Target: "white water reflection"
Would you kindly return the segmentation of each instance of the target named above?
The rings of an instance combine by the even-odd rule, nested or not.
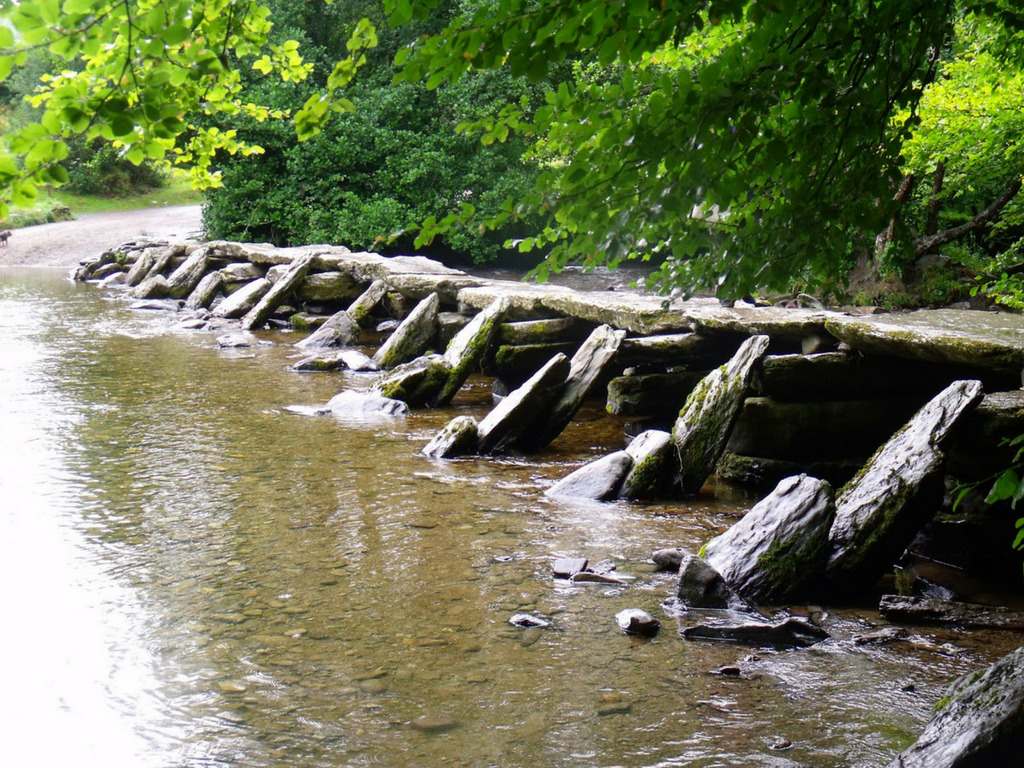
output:
[[[4,662],[0,717],[4,727],[3,760],[6,765],[144,766],[167,764],[137,728],[139,720],[156,717],[151,656],[138,640],[135,595],[105,573],[71,525],[83,484],[68,470],[65,459],[75,424],[81,419],[76,406],[53,387],[53,351],[41,337],[54,318],[47,316],[47,305],[31,292],[0,281],[0,403],[0,582],[3,586],[3,628],[0,634],[0,657]]]

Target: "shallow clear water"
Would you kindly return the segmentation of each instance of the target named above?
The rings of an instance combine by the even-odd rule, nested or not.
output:
[[[548,452],[532,459],[437,462],[419,456],[419,448],[457,412],[485,413],[488,382],[478,381],[449,409],[391,420],[353,421],[299,416],[286,407],[322,403],[344,387],[365,388],[370,380],[356,375],[289,373],[289,335],[265,333],[266,347],[219,351],[211,334],[170,332],[167,314],[129,310],[124,296],[70,283],[52,270],[0,270],[0,427],[0,570],[6,606],[0,645],[5,664],[1,709],[7,764],[135,766],[881,766],[916,737],[946,682],[1016,646],[1015,635],[914,630],[913,642],[879,648],[855,647],[849,637],[878,621],[871,612],[830,612],[824,621],[835,638],[807,651],[772,651],[683,641],[660,603],[672,593],[672,576],[655,572],[649,554],[665,544],[698,547],[754,501],[728,488],[712,489],[689,505],[572,504],[544,499],[542,489],[585,460],[621,443],[621,425],[591,407]],[[551,560],[560,555],[614,560],[629,587],[577,586],[551,579]],[[664,620],[662,634],[648,643],[622,636],[612,617],[624,607],[642,607]],[[519,611],[550,619],[549,629],[521,630],[507,623]],[[711,674],[725,664],[740,664],[740,678]]]

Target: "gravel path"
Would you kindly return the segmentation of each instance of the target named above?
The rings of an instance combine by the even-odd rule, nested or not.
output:
[[[72,267],[81,260],[141,236],[156,239],[182,240],[201,237],[201,205],[192,205],[89,214],[82,215],[73,221],[38,225],[13,230],[6,246],[0,246],[0,266]]]

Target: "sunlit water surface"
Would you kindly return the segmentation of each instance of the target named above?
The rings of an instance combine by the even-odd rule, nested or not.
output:
[[[687,505],[568,504],[541,495],[553,479],[621,442],[621,426],[592,408],[546,454],[525,460],[431,461],[417,452],[457,412],[486,413],[487,383],[479,380],[449,409],[389,420],[355,422],[295,415],[286,406],[323,403],[341,389],[370,386],[356,374],[291,374],[288,334],[265,334],[266,347],[219,351],[211,334],[170,332],[167,314],[130,310],[123,295],[70,283],[60,271],[0,270],[0,425],[0,577],[4,586],[2,721],[6,765],[163,766],[880,766],[916,737],[946,682],[1017,645],[1014,636],[916,630],[911,644],[857,648],[849,638],[878,620],[869,611],[830,612],[825,621],[834,638],[810,650],[774,651],[683,641],[661,605],[674,584],[648,561],[655,547],[679,544],[697,548],[754,501],[720,488]],[[551,578],[551,560],[561,555],[614,560],[629,587],[575,586]],[[649,643],[621,635],[613,614],[626,607],[642,607],[664,620],[663,632]],[[517,629],[507,619],[519,611],[550,619],[548,629]],[[739,678],[712,674],[738,663]]]

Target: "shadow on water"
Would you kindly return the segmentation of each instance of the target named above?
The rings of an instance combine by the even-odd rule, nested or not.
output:
[[[217,349],[212,334],[169,333],[166,315],[129,311],[122,298],[64,281],[62,274],[0,271],[0,399],[5,403],[0,481],[4,503],[0,556],[13,616],[1,646],[12,665],[3,716],[14,725],[14,754],[28,758],[56,749],[68,764],[155,766],[581,766],[878,766],[918,734],[944,684],[1003,652],[1011,637],[916,630],[909,643],[878,648],[856,647],[849,637],[879,620],[872,612],[839,612],[826,617],[834,639],[808,650],[782,652],[683,641],[659,606],[673,589],[672,576],[655,572],[649,553],[664,544],[698,547],[754,502],[723,486],[685,505],[576,504],[549,500],[541,492],[557,477],[622,440],[620,426],[605,418],[583,418],[539,458],[433,461],[418,455],[423,444],[458,411],[482,414],[488,407],[486,382],[476,381],[449,409],[369,422],[306,417],[287,411],[289,405],[323,403],[342,388],[368,386],[357,374],[290,374],[288,334],[262,334],[268,345],[230,352]],[[576,585],[551,579],[550,560],[561,555],[613,560],[627,585]],[[656,640],[640,643],[619,633],[613,614],[637,606],[662,617],[666,626]],[[549,619],[548,629],[518,629],[507,622],[518,611]],[[30,733],[61,733],[61,746],[32,737]],[[726,664],[740,667],[736,678],[712,674]]]

